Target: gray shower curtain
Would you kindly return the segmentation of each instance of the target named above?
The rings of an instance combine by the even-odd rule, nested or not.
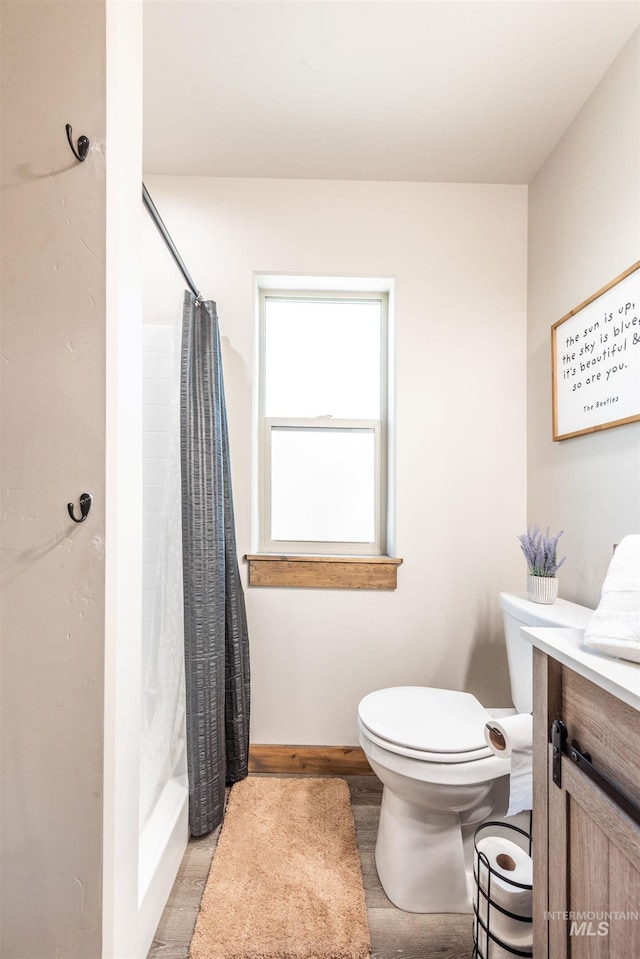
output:
[[[237,562],[226,413],[218,320],[214,301],[199,301],[188,291],[184,298],[181,368],[181,453],[187,749],[190,803],[190,827],[192,835],[201,836],[214,829],[222,821],[226,786],[247,776],[250,691],[248,634],[244,598]]]

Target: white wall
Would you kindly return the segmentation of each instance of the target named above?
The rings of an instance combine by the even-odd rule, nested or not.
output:
[[[291,589],[247,589],[253,687],[251,740],[256,743],[357,744],[356,712],[359,699],[370,690],[392,684],[427,684],[473,690],[489,705],[509,704],[505,657],[497,601],[499,589],[524,589],[525,571],[516,537],[525,525],[525,423],[526,187],[514,186],[149,177],[145,181],[189,269],[205,296],[217,300],[222,329],[239,555],[251,552],[252,408],[255,330],[254,271],[264,272],[395,277],[397,553],[403,559],[396,593]],[[145,322],[175,322],[181,314],[182,279],[150,222],[145,229]]]
[[[138,745],[136,719],[139,713],[141,488],[141,448],[141,311],[138,225],[141,221],[141,95],[142,5],[134,0],[47,0],[41,3],[4,0],[1,5],[2,243],[1,257],[2,359],[2,820],[2,959],[128,959],[148,952],[121,946],[137,935]],[[65,507],[85,490],[94,494],[93,506],[85,524],[74,526]],[[67,122],[92,141],[85,163],[74,160],[64,134]]]
[[[595,607],[614,543],[640,528],[640,422],[560,441],[552,442],[550,326],[640,258],[640,34],[635,32],[530,186],[529,224],[528,397],[529,521],[565,531],[561,544],[568,558],[560,574],[560,595]]]
[[[2,956],[8,959],[96,959],[101,953],[101,915],[105,534],[105,103],[105,2],[2,3],[2,254],[2,601]],[[72,157],[64,131],[71,122],[75,139],[84,132],[93,140],[90,157],[81,165]],[[87,490],[95,499],[87,522],[75,526],[65,506]]]

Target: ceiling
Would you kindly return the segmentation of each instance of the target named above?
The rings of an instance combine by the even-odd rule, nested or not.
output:
[[[640,2],[633,0],[338,0],[144,0],[144,173],[209,176],[524,183],[528,184],[640,22]]]

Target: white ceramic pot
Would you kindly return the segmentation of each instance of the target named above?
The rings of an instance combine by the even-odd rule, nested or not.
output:
[[[549,605],[554,603],[558,595],[558,581],[556,577],[551,577],[535,576],[528,574],[528,597],[530,601]]]

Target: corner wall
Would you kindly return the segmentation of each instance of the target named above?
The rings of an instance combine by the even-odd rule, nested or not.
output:
[[[193,178],[149,176],[144,180],[191,274],[205,296],[216,300],[221,324],[230,433],[238,548],[239,556],[256,550],[251,538],[254,374],[256,329],[255,272],[388,277],[395,280],[396,552],[402,559],[396,592],[259,588],[246,589],[253,683],[251,740],[255,743],[350,745],[358,743],[357,705],[366,692],[389,685],[418,684],[464,689],[476,693],[486,705],[510,705],[498,591],[524,589],[527,575],[516,538],[525,523],[526,186]],[[150,222],[145,228],[145,322],[179,322],[183,287],[181,277]]]
[[[2,778],[2,911],[0,952],[5,959],[98,959],[101,955],[101,902],[103,755],[105,468],[105,2],[35,2],[1,4],[2,232],[1,266],[2,348]],[[87,522],[73,525],[65,505],[86,490],[95,497]],[[70,153],[64,124],[72,123],[75,142],[83,132],[92,139],[88,161],[79,164]]]
[[[567,560],[559,574],[561,596],[595,608],[613,547],[624,535],[640,531],[640,423],[633,423],[554,443],[552,438],[550,326],[640,258],[640,33],[636,31],[541,169],[529,188],[528,398],[528,522],[566,532],[560,543]]]

